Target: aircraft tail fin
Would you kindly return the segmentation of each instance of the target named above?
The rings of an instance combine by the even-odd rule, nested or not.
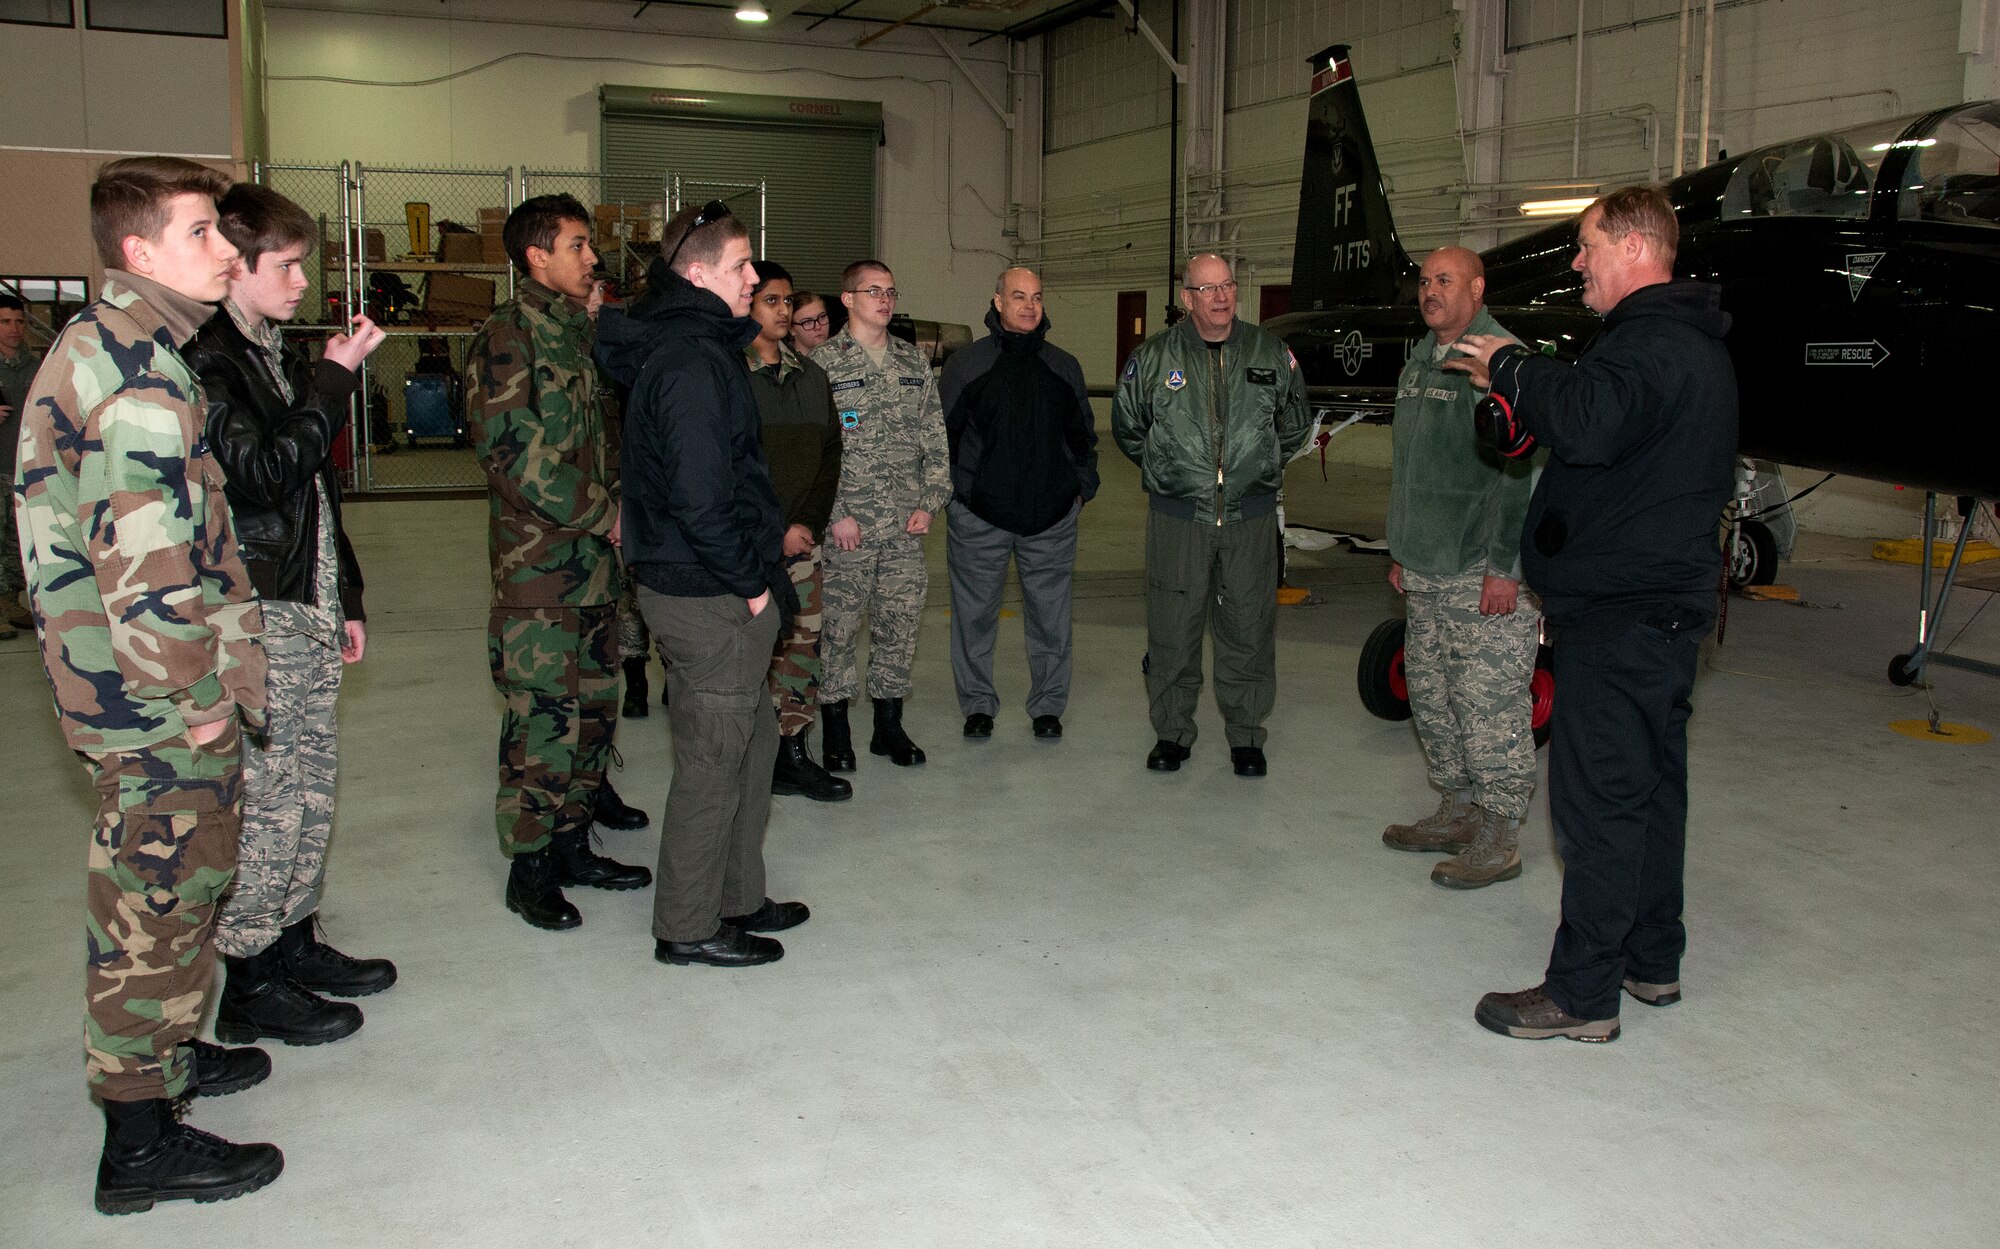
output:
[[[1313,72],[1293,270],[1291,308],[1303,312],[1344,305],[1385,305],[1412,301],[1417,270],[1397,238],[1388,198],[1348,58],[1349,45],[1334,45],[1310,59]]]

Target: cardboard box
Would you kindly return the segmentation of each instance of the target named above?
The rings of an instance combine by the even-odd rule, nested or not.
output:
[[[424,298],[424,310],[426,318],[437,324],[454,325],[477,324],[485,320],[494,309],[496,284],[491,280],[443,272],[434,272],[427,275]]]
[[[656,213],[658,206],[650,204],[601,204],[593,208],[595,246],[601,251],[626,243],[649,243],[658,241],[661,225]]]
[[[479,208],[478,213],[478,228],[480,233],[498,235],[502,232],[510,210],[502,208]]]
[[[502,236],[483,233],[478,236],[481,246],[481,263],[492,265],[505,265],[510,263],[510,258],[507,253]]]
[[[474,233],[447,232],[440,235],[439,262],[447,264],[484,264],[483,256],[482,236]]]
[[[383,231],[373,228],[364,230],[364,257],[368,264],[381,264],[387,261],[386,242]],[[346,260],[346,238],[334,239],[322,239],[321,253],[330,265],[338,266]]]

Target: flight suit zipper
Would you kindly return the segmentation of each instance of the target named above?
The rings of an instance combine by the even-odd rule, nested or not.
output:
[[[1222,358],[1227,346],[1207,352],[1211,360],[1211,377],[1209,391],[1209,417],[1212,428],[1216,473],[1215,523],[1218,528],[1223,526],[1226,502],[1225,469],[1226,436],[1219,406],[1223,379],[1226,375]]]

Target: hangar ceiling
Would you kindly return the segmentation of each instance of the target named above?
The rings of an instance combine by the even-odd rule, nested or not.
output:
[[[1028,38],[1088,18],[1127,20],[1117,0],[763,0],[772,20],[795,18],[812,25],[835,21],[855,28],[861,40],[899,26],[962,31],[988,37]],[[411,4],[406,0],[266,0],[268,8],[313,8],[414,16],[442,16],[460,20],[505,19],[517,16],[520,7],[505,0],[440,0],[436,6]],[[647,13],[675,9],[711,9],[734,13],[740,0],[544,0],[540,8],[543,21],[556,17],[561,10],[587,11],[594,26],[621,12],[634,21]]]

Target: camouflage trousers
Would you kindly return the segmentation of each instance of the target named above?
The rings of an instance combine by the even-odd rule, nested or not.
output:
[[[921,536],[901,534],[883,539],[870,534],[856,551],[824,549],[821,705],[850,699],[860,692],[856,648],[864,615],[868,618],[869,668],[867,687],[870,698],[905,698],[912,692],[912,671],[918,631],[929,585]]]
[[[1536,766],[1531,720],[1530,684],[1538,645],[1539,604],[1523,586],[1515,612],[1505,616],[1482,616],[1478,609],[1484,578],[1481,572],[1439,577],[1403,570],[1407,607],[1405,673],[1413,715],[1431,783],[1444,791],[1471,790],[1473,801],[1503,818],[1525,818],[1534,787]]]
[[[800,604],[786,632],[780,635],[767,683],[777,713],[780,736],[790,737],[809,730],[815,721],[822,670],[821,641],[823,618],[823,555],[821,546],[815,544],[807,553],[786,559],[785,566]]]
[[[558,831],[588,825],[616,726],[619,686],[614,650],[616,606],[607,604],[590,608],[494,609],[489,618],[489,663],[494,683],[506,702],[499,744],[496,823],[501,849],[507,857],[547,848]]]
[[[89,1081],[106,1101],[132,1101],[177,1097],[185,1093],[191,1074],[190,1052],[182,1048],[198,1027],[213,979],[214,953],[211,937],[218,903],[230,883],[235,863],[241,795],[240,730],[233,721],[214,742],[197,746],[184,736],[140,750],[83,755],[100,798],[88,857],[85,1064]]]
[[[623,578],[623,587],[617,610],[617,639],[619,660],[646,659],[652,638],[641,614],[636,597],[638,587],[637,578],[628,574]]]
[[[15,479],[12,473],[0,473],[0,629],[5,627],[5,613],[20,608],[20,596],[26,587],[15,513],[13,491]]]
[[[336,706],[344,668],[339,653],[323,639],[268,628],[263,640],[268,661],[266,738],[260,743],[247,738],[243,752],[243,805],[235,882],[220,911],[215,933],[216,951],[230,957],[248,957],[274,944],[282,929],[312,915],[318,907],[333,820],[337,769]],[[266,602],[267,626],[292,604]]]

